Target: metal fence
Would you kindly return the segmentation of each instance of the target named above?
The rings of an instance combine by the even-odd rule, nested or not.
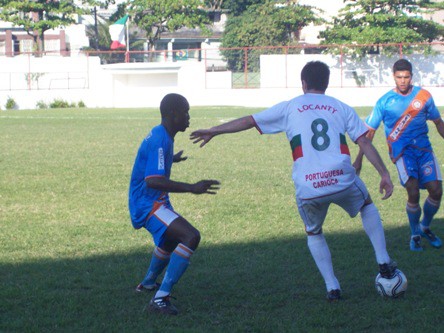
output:
[[[414,64],[415,82],[424,86],[444,87],[444,83],[444,43],[440,43],[401,44],[349,45],[306,45],[271,47],[256,47],[205,49],[189,49],[150,51],[82,51],[78,53],[70,52],[69,56],[53,53],[38,54],[34,53],[15,55],[0,55],[0,90],[44,90],[67,89],[86,89],[90,88],[91,74],[89,59],[93,57],[100,59],[100,65],[128,63],[151,63],[155,64],[197,62],[203,63],[207,76],[222,72],[231,74],[231,88],[288,88],[301,86],[298,77],[301,66],[310,60],[317,59],[325,61],[334,72],[334,80],[331,80],[330,86],[339,87],[370,87],[391,85],[391,67],[394,61],[405,56]]]
[[[0,55],[0,91],[8,90],[12,91],[17,90],[49,90],[72,89],[88,89],[90,85],[89,57],[81,56],[67,56],[66,53],[52,52],[47,52],[40,54],[32,52],[15,55]]]

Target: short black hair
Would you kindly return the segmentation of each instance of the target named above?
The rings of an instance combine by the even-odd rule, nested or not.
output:
[[[177,110],[181,111],[185,111],[189,110],[189,104],[186,98],[183,96],[179,94],[174,93],[170,93],[170,94],[165,95],[160,104],[160,110],[162,117],[166,117],[170,116],[173,112]]]
[[[321,91],[325,91],[327,88],[329,83],[330,71],[328,66],[324,63],[320,61],[311,61],[306,64],[303,68],[301,72],[301,80],[305,81],[307,85],[307,89],[313,89]]]
[[[411,75],[412,73],[412,65],[408,60],[404,59],[400,59],[396,61],[393,66],[393,73],[395,73],[397,71],[409,71]]]

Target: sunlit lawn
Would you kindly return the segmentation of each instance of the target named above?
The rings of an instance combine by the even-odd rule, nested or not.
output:
[[[393,197],[383,202],[378,191],[379,177],[366,161],[362,175],[384,221],[389,252],[409,279],[409,289],[404,299],[386,300],[377,295],[374,286],[377,267],[371,245],[364,233],[359,218],[351,219],[337,207],[330,209],[324,229],[332,254],[336,272],[344,291],[344,302],[330,304],[325,301],[325,287],[306,245],[306,236],[294,203],[294,190],[291,178],[291,151],[284,135],[260,136],[256,130],[218,137],[201,150],[187,138],[191,130],[215,125],[230,119],[255,112],[260,109],[208,107],[191,109],[191,128],[185,133],[178,134],[175,141],[175,150],[185,150],[188,160],[173,167],[172,179],[192,182],[208,178],[221,180],[222,186],[217,195],[172,194],[172,201],[176,209],[201,231],[202,241],[192,260],[192,265],[173,291],[180,314],[176,318],[160,317],[145,310],[151,294],[137,295],[133,289],[145,274],[153,246],[150,236],[145,230],[133,230],[129,221],[127,206],[128,183],[133,161],[140,142],[150,128],[160,122],[157,109],[74,109],[0,112],[0,309],[0,332],[340,332],[439,332],[443,321],[443,251],[426,247],[425,253],[411,253],[408,249],[409,232],[405,214],[405,190],[398,184],[395,167],[389,162],[382,132],[378,131],[375,144],[389,167],[396,187]],[[432,125],[430,133],[438,157],[444,162],[444,143]],[[433,223],[436,233],[444,236],[442,208]],[[369,112],[369,108],[359,108],[362,117]],[[352,155],[356,155],[356,148],[349,140]]]

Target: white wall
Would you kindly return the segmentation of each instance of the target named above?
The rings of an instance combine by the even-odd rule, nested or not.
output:
[[[393,58],[377,55],[369,56],[360,60],[342,58],[338,56],[322,54],[317,55],[305,54],[300,54],[296,55],[260,55],[260,67],[261,87],[266,88],[289,87],[301,87],[300,77],[300,73],[304,65],[309,61],[319,60],[327,64],[330,68],[331,73],[329,87],[391,87],[393,84],[392,69],[392,65],[399,58]],[[414,84],[425,86],[444,86],[444,53],[439,55],[426,57],[419,55],[410,55],[406,58],[411,61],[413,66],[413,76]]]
[[[393,86],[390,74],[390,66],[381,61],[384,75],[374,79],[380,82],[382,76],[387,82],[366,88],[356,87],[355,79],[349,78],[351,88],[338,88],[341,82],[337,61],[334,57],[327,58],[323,55],[272,56],[261,57],[261,89],[230,89],[231,79],[231,72],[205,72],[205,64],[201,62],[135,63],[108,65],[100,65],[98,57],[48,57],[33,59],[32,64],[27,63],[27,57],[1,58],[0,65],[0,106],[3,110],[8,97],[12,97],[17,103],[20,109],[34,109],[38,100],[50,104],[55,98],[77,103],[82,100],[88,107],[117,107],[122,108],[145,107],[158,107],[163,95],[172,92],[180,93],[188,98],[192,106],[218,105],[225,106],[268,107],[281,101],[290,99],[302,93],[300,81],[300,70],[307,61],[318,59],[324,61],[331,66],[332,72],[330,87],[326,92],[353,106],[373,106],[378,98]],[[442,87],[426,87],[433,95],[437,105],[444,106],[444,67],[444,61],[432,62],[413,58],[414,64],[423,71],[415,70],[414,79]],[[29,91],[25,75],[30,68],[46,74],[39,79],[39,91],[35,82]],[[7,90],[12,77],[21,84],[20,89]],[[67,84],[66,73],[70,73],[70,89],[61,89]],[[86,77],[87,87],[81,89],[76,86],[84,83]],[[44,89],[48,84],[52,84],[52,90]],[[63,76],[59,81],[56,76]]]

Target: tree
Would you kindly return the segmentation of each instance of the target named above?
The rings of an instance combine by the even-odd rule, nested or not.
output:
[[[132,0],[127,7],[134,23],[141,29],[145,31],[146,36],[150,49],[154,51],[155,43],[160,38],[162,33],[168,31],[173,32],[183,27],[194,28],[198,27],[208,32],[206,25],[210,24],[209,16],[205,10],[201,8],[203,2],[199,0]]]
[[[259,4],[263,4],[268,0],[224,0],[222,5],[220,6],[224,9],[225,9],[229,10],[230,14],[234,16],[240,16],[247,10],[249,6]]]
[[[223,0],[205,0],[204,3],[205,7],[210,11],[220,11],[224,2]]]
[[[252,5],[240,16],[230,17],[227,22],[222,40],[222,48],[262,47],[293,45],[298,43],[298,36],[301,29],[311,23],[318,24],[324,21],[317,14],[319,10],[311,6],[304,6],[284,1],[280,2],[272,1],[266,1],[264,4]],[[227,49],[222,51],[228,62],[229,68],[233,70],[244,70],[244,54],[238,50]],[[259,51],[251,51],[248,59],[253,61],[249,67],[250,70],[254,70],[258,67]]]
[[[102,8],[108,8],[109,4],[113,4],[116,2],[113,0],[87,0],[88,5],[91,7],[90,9],[92,13],[94,19],[93,34],[91,32],[91,27],[87,26],[87,34],[89,38],[93,43],[94,49],[99,50],[100,48],[100,39],[104,39],[99,34],[99,25],[103,25],[103,23],[104,19],[102,17],[102,22],[100,22],[99,17],[97,13],[97,7]]]
[[[373,44],[396,43],[411,43],[430,42],[443,39],[443,26],[435,22],[423,18],[422,14],[429,12],[435,8],[440,8],[439,4],[433,4],[429,1],[401,0],[350,0],[346,6],[340,11],[338,17],[334,18],[332,26],[320,33],[320,37],[324,39],[323,44]],[[362,47],[356,49],[361,56],[374,51],[374,47]]]
[[[57,28],[75,23],[74,14],[80,14],[84,11],[75,5],[73,1],[67,0],[0,0],[0,19],[4,21],[9,22],[16,26],[22,27],[33,39],[39,53],[44,50],[44,32],[50,29]]]
[[[93,48],[89,49],[91,50],[93,49],[98,51],[109,50],[112,42],[109,32],[109,23],[104,20],[98,20],[94,25],[90,25],[86,26],[86,34],[89,39],[91,45],[91,41],[93,41]]]

